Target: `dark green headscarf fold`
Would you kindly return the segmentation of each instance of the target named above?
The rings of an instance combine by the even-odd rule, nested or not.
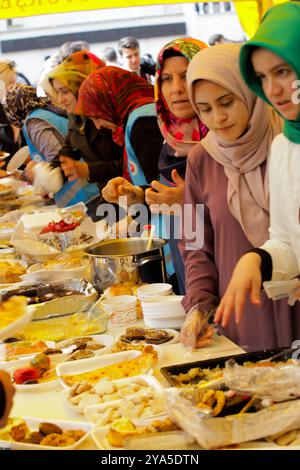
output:
[[[297,75],[298,80],[300,80],[300,2],[289,2],[273,6],[266,12],[258,29],[253,38],[246,42],[241,49],[240,58],[240,67],[243,78],[251,90],[257,95],[270,104],[263,91],[259,78],[255,75],[251,59],[251,55],[255,47],[262,47],[268,49],[279,56],[293,68]],[[300,144],[300,112],[296,121],[285,120],[283,130],[284,135],[291,141]]]

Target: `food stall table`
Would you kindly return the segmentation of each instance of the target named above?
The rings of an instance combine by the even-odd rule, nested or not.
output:
[[[11,414],[13,416],[42,418],[46,420],[56,419],[81,421],[85,420],[84,416],[76,413],[68,409],[63,400],[61,387],[59,384],[57,388],[37,393],[26,391],[17,391],[14,400],[14,405]],[[162,357],[155,365],[154,374],[163,386],[170,386],[164,378],[159,371],[161,367],[171,365],[197,361],[229,355],[236,355],[245,352],[234,343],[225,337],[216,335],[211,346],[195,351],[190,352],[179,343],[171,344],[170,345],[164,344]],[[89,436],[78,449],[81,450],[97,450],[96,446],[90,436]],[[105,333],[116,337],[123,332],[127,325],[120,327],[111,327]],[[142,319],[134,324],[141,327],[145,326]]]

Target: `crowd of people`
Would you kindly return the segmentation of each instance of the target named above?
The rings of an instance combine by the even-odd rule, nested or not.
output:
[[[0,111],[5,117],[6,134],[10,136],[10,152],[14,153],[14,145],[23,137],[29,147],[30,157],[25,173],[32,182],[36,178],[41,164],[48,167],[47,179],[39,182],[46,193],[53,193],[57,205],[65,206],[81,200],[87,204],[89,215],[96,221],[102,204],[112,204],[116,207],[117,221],[124,215],[118,205],[121,197],[127,197],[127,208],[134,219],[134,206],[146,205],[151,223],[160,229],[156,235],[165,236],[165,225],[173,226],[168,233],[168,247],[165,253],[168,274],[178,293],[184,294],[183,304],[187,313],[181,332],[181,342],[191,348],[206,346],[214,332],[213,322],[203,329],[200,319],[209,312],[215,312],[214,321],[220,332],[248,351],[288,346],[300,336],[300,320],[299,301],[290,307],[285,299],[273,301],[262,290],[262,283],[267,280],[289,280],[300,275],[299,208],[300,97],[299,92],[300,3],[292,1],[269,8],[254,37],[243,44],[226,42],[211,48],[194,38],[178,38],[163,46],[158,55],[154,72],[152,60],[141,62],[138,42],[132,38],[125,38],[118,43],[123,69],[111,50],[107,50],[106,63],[86,49],[61,53],[60,61],[43,75],[45,97],[37,97],[33,86],[16,83],[14,64],[0,65],[0,77],[5,83],[6,99]],[[4,372],[0,374],[0,424],[4,423],[14,394]],[[200,204],[204,209],[203,218],[196,230],[204,231],[203,246],[193,244],[184,227],[196,220],[196,209]],[[176,214],[175,207],[192,207],[191,215]],[[181,237],[176,236],[177,226],[183,227]]]

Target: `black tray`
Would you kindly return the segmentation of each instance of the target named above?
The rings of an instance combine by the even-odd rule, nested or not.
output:
[[[265,350],[249,353],[245,353],[238,355],[234,355],[216,358],[207,360],[192,362],[164,367],[159,370],[172,386],[178,386],[178,382],[171,376],[176,375],[182,373],[186,373],[192,368],[197,367],[201,369],[212,369],[218,366],[220,367],[224,367],[227,360],[234,359],[238,364],[242,364],[247,361],[256,362],[261,360],[266,359],[288,348],[279,348],[275,349],[271,349]],[[293,351],[289,351],[289,352],[279,357],[277,361],[283,361],[291,358]]]

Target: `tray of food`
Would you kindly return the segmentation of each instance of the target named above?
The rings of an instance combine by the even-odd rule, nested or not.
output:
[[[11,376],[11,380],[15,385],[16,389],[20,391],[33,392],[40,392],[47,391],[54,388],[59,388],[59,383],[56,371],[57,362],[49,356],[43,352],[36,355],[29,359],[27,358],[19,360],[17,365],[7,369]]]
[[[90,283],[81,279],[69,279],[64,281],[48,284],[42,284],[35,286],[25,286],[7,291],[2,290],[2,299],[5,300],[15,295],[26,296],[29,305],[28,310],[34,305],[34,319],[42,319],[49,318],[60,315],[68,315],[83,310],[87,309],[92,301],[97,299],[98,293]]]
[[[142,353],[138,351],[123,351],[125,352],[116,353],[69,363],[64,363],[57,366],[57,373],[64,388],[69,388],[77,382],[84,381],[92,385],[104,378],[115,380],[147,373],[153,366],[157,359],[157,354],[155,350],[150,353]]]
[[[31,321],[34,312],[33,308],[31,311],[26,310],[27,303],[26,298],[21,296],[17,297],[16,296],[4,301],[0,302],[0,340],[4,340],[11,336],[23,326],[27,323]]]
[[[18,284],[22,282],[21,276],[26,272],[27,267],[27,263],[23,260],[11,259],[0,259],[0,289],[3,290],[7,286],[15,284]]]
[[[179,342],[179,334],[176,330],[170,329],[155,329],[135,327],[128,327],[123,334],[117,337],[117,341],[126,344],[131,344],[133,345],[142,343],[147,344],[153,344],[157,345],[164,344],[171,344]]]
[[[90,423],[82,422],[57,420],[53,419],[46,421],[44,419],[32,417],[10,417],[5,427],[0,429],[0,447],[15,450],[73,450],[81,445],[93,427]]]
[[[285,347],[276,349],[264,350],[251,353],[246,353],[239,355],[222,357],[201,361],[192,362],[163,367],[160,370],[162,374],[172,386],[181,387],[193,385],[197,384],[205,386],[207,382],[209,382],[222,379],[224,365],[228,360],[233,358],[237,364],[248,364],[253,367],[255,363],[259,366],[259,362],[267,359],[278,353],[286,351]],[[279,357],[277,361],[260,363],[266,365],[270,364],[275,366],[278,361],[285,361],[291,359],[292,355],[292,350]]]
[[[67,406],[73,411],[77,413],[82,413],[87,406],[93,405],[97,405],[118,400],[146,392],[150,390],[161,390],[161,386],[155,377],[148,375],[139,375],[141,376],[136,376],[112,381],[105,378],[93,385],[83,381],[75,383],[70,389],[64,390],[63,394]]]
[[[171,448],[175,449],[182,448],[183,443],[187,445],[189,442],[194,441],[187,434],[182,432],[170,418],[165,416],[145,419],[143,424],[137,424],[128,418],[121,418],[116,420],[109,426],[94,429],[91,434],[96,444],[99,449],[109,450],[132,449],[140,449],[144,448],[149,449],[157,448],[162,449],[167,449]],[[151,443],[155,435],[158,441],[164,446],[156,447],[151,447]],[[167,447],[170,442],[175,443],[175,447]],[[139,439],[143,439],[142,444]],[[147,447],[142,447],[146,443]]]

